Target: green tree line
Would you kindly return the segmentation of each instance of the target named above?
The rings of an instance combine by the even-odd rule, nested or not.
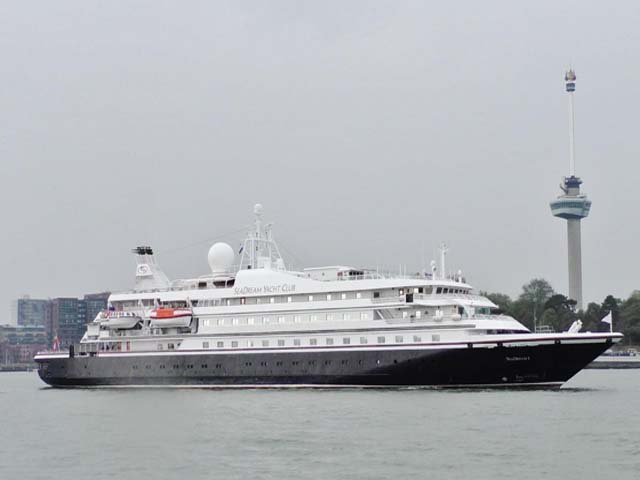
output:
[[[580,319],[583,323],[583,331],[600,332],[609,330],[609,325],[601,321],[608,313],[612,311],[613,325],[614,331],[623,333],[625,337],[624,344],[640,344],[640,290],[636,290],[627,299],[620,299],[610,295],[606,296],[601,303],[590,302],[584,310],[576,310],[576,302],[561,294],[555,292],[551,285],[545,279],[536,278],[524,285],[519,296],[514,300],[506,294],[481,292],[491,300],[506,314],[515,318],[533,331],[537,327],[549,327],[556,331],[566,331],[576,319]]]

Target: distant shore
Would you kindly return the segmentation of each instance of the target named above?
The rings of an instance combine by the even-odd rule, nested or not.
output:
[[[28,364],[16,364],[0,365],[0,373],[5,372],[23,372],[35,370],[38,367],[33,362]]]

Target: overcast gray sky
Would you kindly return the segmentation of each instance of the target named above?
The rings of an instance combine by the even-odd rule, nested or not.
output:
[[[0,208],[3,224],[0,246],[0,302],[8,320],[10,301],[19,296],[79,296],[88,292],[127,288],[133,284],[134,259],[128,250],[139,244],[151,243],[171,278],[207,273],[207,242],[182,249],[204,239],[222,237],[236,247],[242,235],[224,235],[252,222],[252,204],[262,202],[287,258],[306,264],[406,265],[416,270],[442,239],[450,244],[450,266],[461,267],[476,288],[516,294],[531,277],[546,277],[561,293],[567,290],[565,222],[551,216],[548,204],[559,192],[558,184],[568,169],[568,115],[562,75],[571,62],[577,71],[576,116],[577,170],[593,203],[591,216],[583,222],[583,260],[585,301],[601,300],[608,292],[622,297],[639,287],[638,154],[637,112],[640,106],[640,4],[636,1],[441,2],[409,1],[109,2],[85,1],[0,2]]]

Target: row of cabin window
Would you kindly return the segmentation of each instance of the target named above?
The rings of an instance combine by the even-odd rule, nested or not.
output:
[[[318,301],[325,300],[329,301],[336,300],[345,300],[349,299],[349,294],[345,292],[340,293],[314,294],[303,296],[304,295],[290,296],[283,296],[267,297],[242,297],[238,299],[210,299],[197,301],[199,306],[218,306],[223,304],[227,306],[238,305],[253,304],[255,299],[255,304],[270,303],[268,304],[283,303],[291,303],[295,301]],[[398,290],[400,296],[413,291],[413,293],[425,293],[429,294],[433,291],[431,287],[416,287],[412,288],[402,288]],[[437,287],[436,293],[440,294],[459,293],[469,293],[466,290],[460,289]],[[363,298],[363,292],[355,292],[355,297],[350,297],[357,299]],[[372,293],[374,298],[380,298],[380,292],[365,292]]]
[[[443,287],[437,287],[436,290],[436,294],[468,294],[469,292],[468,290],[462,289],[451,288]]]
[[[326,338],[290,339],[278,339],[273,342],[267,339],[257,340],[244,340],[240,341],[234,340],[225,342],[221,340],[213,342],[202,341],[202,349],[219,348],[258,348],[296,346],[313,346],[328,345],[326,346],[340,345],[339,340],[332,337],[324,337]],[[342,337],[342,345],[360,344],[365,345],[370,343],[374,344],[397,343],[405,343],[404,336],[399,335],[394,337],[377,336],[375,340],[363,336],[358,339],[355,337]],[[412,339],[414,344],[422,342],[422,336],[414,335]],[[440,341],[440,334],[431,334],[431,341],[436,342]]]
[[[329,301],[338,299],[345,300],[349,299],[349,293],[342,293],[331,293],[324,295],[303,295],[289,296],[259,297],[243,297],[231,299],[207,299],[198,301],[198,306],[215,306],[224,305],[228,306],[235,305],[289,303],[303,301],[318,301],[325,299]],[[351,296],[351,299],[359,299],[363,298],[363,292],[355,292],[355,296]]]
[[[369,320],[370,316],[369,312],[358,312],[339,314],[330,313],[324,314],[275,316],[251,317],[244,317],[222,318],[216,320],[212,319],[203,319],[203,326],[207,327],[214,325],[220,326],[241,325],[255,325],[275,323],[281,324],[311,322],[326,320],[327,321],[332,321],[340,318],[344,320],[358,319],[363,320]]]

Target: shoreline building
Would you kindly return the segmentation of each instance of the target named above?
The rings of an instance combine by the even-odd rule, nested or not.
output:
[[[15,326],[22,326],[43,327],[47,325],[51,314],[51,304],[49,299],[35,299],[27,295],[12,302],[12,324]]]
[[[569,146],[569,176],[563,178],[563,182],[560,186],[562,193],[556,200],[550,203],[552,214],[567,221],[568,267],[568,297],[576,302],[576,308],[581,310],[583,305],[582,286],[581,232],[581,220],[588,216],[592,202],[580,191],[581,179],[575,175],[574,126],[574,109],[573,96],[575,89],[576,76],[574,71],[570,69],[565,76],[565,85],[569,98],[570,133]]]
[[[46,332],[49,334],[49,341],[53,343],[53,338],[57,336],[62,347],[64,347],[79,342],[83,335],[87,324],[93,321],[98,313],[107,309],[110,292],[103,292],[95,294],[88,294],[81,298],[72,297],[66,298],[55,298],[51,300],[51,319],[49,327]]]

